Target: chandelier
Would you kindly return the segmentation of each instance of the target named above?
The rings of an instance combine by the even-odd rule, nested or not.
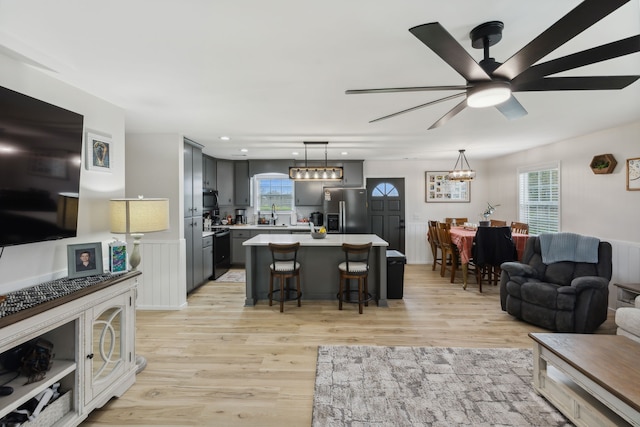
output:
[[[289,167],[289,177],[294,180],[299,181],[340,181],[343,177],[343,168],[340,166],[327,166],[327,148],[328,142],[304,142],[305,148],[305,166],[303,167],[299,166]],[[325,145],[325,166],[307,166],[307,145]]]
[[[458,158],[456,162],[452,171],[450,171],[447,177],[449,181],[470,181],[474,179],[476,175],[476,172],[470,168],[470,166],[466,158],[464,149],[460,149]]]

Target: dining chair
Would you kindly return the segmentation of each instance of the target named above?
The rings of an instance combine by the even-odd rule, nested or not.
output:
[[[301,307],[301,297],[302,295],[300,283],[300,270],[301,266],[297,259],[297,252],[301,243],[297,242],[292,244],[280,244],[270,243],[268,245],[272,255],[272,262],[269,267],[270,271],[269,291],[268,295],[269,299],[269,306],[272,306],[274,292],[275,293],[279,292],[280,312],[283,312],[284,302],[291,299],[297,299],[297,306]],[[287,286],[287,280],[296,278],[296,287],[294,288]],[[279,279],[279,289],[274,290],[274,280]],[[295,292],[295,298],[290,298],[291,292]]]
[[[529,227],[527,223],[517,222],[511,222],[511,226],[510,224],[512,235],[513,233],[524,234],[529,234]]]
[[[440,243],[442,252],[441,271],[440,276],[444,277],[448,265],[450,265],[451,273],[450,283],[454,282],[456,270],[459,263],[458,247],[452,242],[450,230],[451,228],[451,223],[437,223],[438,236]]]
[[[446,219],[445,217],[445,222],[449,224],[454,225],[454,224],[459,226],[464,225],[464,223],[468,222],[468,218],[466,217],[461,217],[457,218],[451,217],[447,217]]]
[[[342,243],[342,249],[345,255],[345,261],[339,264],[338,267],[340,273],[339,290],[337,297],[339,301],[339,310],[342,310],[343,301],[351,302],[349,281],[352,279],[358,280],[357,301],[359,308],[359,314],[363,314],[363,305],[367,306],[372,297],[368,290],[369,255],[373,243],[370,242],[365,244],[352,244]]]
[[[478,227],[475,237],[472,252],[473,262],[476,268],[476,280],[479,287],[479,292],[482,292],[482,283],[485,273],[488,278],[488,282],[497,285],[501,272],[500,265],[504,262],[513,261],[517,260],[517,254],[516,247],[512,239],[511,230],[507,225],[503,227]]]
[[[507,222],[504,220],[497,220],[491,219],[490,222],[490,226],[493,227],[502,227],[507,226]]]
[[[431,248],[433,256],[433,260],[432,271],[435,271],[437,265],[442,263],[442,250],[438,236],[438,232],[437,227],[438,221],[434,220],[428,220],[428,229],[427,238]],[[440,251],[440,257],[438,257],[438,251]]]

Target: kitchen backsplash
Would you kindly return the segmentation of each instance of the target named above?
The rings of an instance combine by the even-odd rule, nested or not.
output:
[[[303,222],[303,218],[308,220],[312,212],[322,211],[322,207],[308,206],[297,208],[293,214],[279,214],[276,223],[278,224],[285,224],[289,225],[298,222]],[[247,208],[247,224],[256,224],[258,221],[258,216],[251,208]],[[221,218],[225,218],[229,215],[234,216],[235,208],[226,208],[221,210],[220,214]],[[260,216],[269,219],[270,217],[270,212],[260,213]]]

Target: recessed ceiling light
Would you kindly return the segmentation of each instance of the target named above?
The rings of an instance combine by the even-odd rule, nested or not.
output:
[[[228,136],[222,136],[218,139],[225,141],[229,141],[231,138]]]
[[[244,148],[240,149],[240,151],[244,153],[248,152],[248,149]]]
[[[292,155],[296,156],[299,155],[299,152],[294,152],[296,151],[292,152]]]
[[[348,155],[348,152],[344,151],[345,152],[341,152],[341,155]]]

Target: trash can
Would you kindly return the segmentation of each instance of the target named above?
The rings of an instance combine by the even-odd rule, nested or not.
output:
[[[406,256],[397,250],[386,250],[387,262],[387,299],[403,299],[403,294],[404,265],[406,264]]]

